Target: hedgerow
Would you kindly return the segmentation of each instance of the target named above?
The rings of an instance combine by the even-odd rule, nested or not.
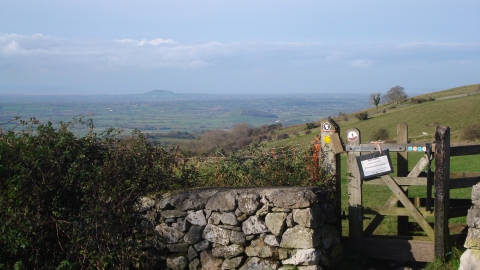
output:
[[[132,208],[138,197],[158,191],[208,186],[245,186],[306,185],[325,184],[329,181],[311,178],[311,170],[320,170],[312,162],[312,149],[285,155],[259,155],[254,158],[239,155],[219,160],[213,164],[183,162],[178,149],[167,149],[148,142],[145,135],[137,131],[126,137],[117,129],[110,129],[100,134],[95,133],[92,119],[85,122],[80,119],[54,126],[50,123],[42,124],[34,119],[27,121],[18,120],[22,130],[11,130],[0,134],[0,269],[126,269],[142,267],[148,268],[148,255],[141,248],[141,244],[132,237],[132,230],[140,220],[134,217]],[[82,137],[76,136],[72,130],[75,125],[86,125],[89,133]]]

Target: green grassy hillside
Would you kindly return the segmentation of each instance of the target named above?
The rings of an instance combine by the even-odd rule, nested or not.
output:
[[[341,131],[341,137],[345,140],[346,131],[351,128],[359,128],[363,144],[370,141],[374,132],[381,128],[387,129],[392,140],[396,139],[396,126],[403,122],[407,124],[409,128],[409,140],[412,142],[426,142],[433,141],[436,126],[449,126],[451,130],[451,141],[454,143],[466,143],[461,141],[460,134],[464,128],[473,124],[480,124],[480,84],[469,85],[412,97],[395,107],[390,104],[382,104],[378,108],[372,107],[361,112],[367,112],[369,116],[367,120],[361,121],[355,118],[355,113],[334,117],[334,120],[339,124]],[[313,129],[310,134],[305,134],[305,125],[286,127],[278,133],[288,133],[290,138],[274,141],[268,144],[273,147],[300,144],[312,141],[316,134],[320,134],[320,128]],[[421,103],[411,102],[412,98],[426,101]],[[422,135],[424,131],[429,135]],[[319,125],[320,121],[315,124]]]

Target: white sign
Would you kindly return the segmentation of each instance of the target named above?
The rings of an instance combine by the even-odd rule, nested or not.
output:
[[[390,164],[387,156],[380,156],[375,158],[364,160],[361,161],[361,165],[363,169],[364,176],[367,177],[374,175],[378,175],[383,173],[387,173],[391,171],[392,169],[390,166]]]
[[[322,126],[323,131],[330,131],[331,129],[331,124],[328,122],[324,122]]]
[[[357,162],[361,176],[361,179],[366,179],[388,174],[393,172],[392,164],[390,158],[389,151],[390,150],[386,149],[380,153],[381,152],[375,152],[368,154],[356,157]]]
[[[347,137],[348,141],[353,142],[357,141],[358,139],[358,132],[354,130],[351,130],[347,132]]]

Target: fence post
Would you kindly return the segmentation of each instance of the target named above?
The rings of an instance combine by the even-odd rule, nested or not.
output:
[[[448,213],[450,204],[449,200],[450,194],[449,186],[450,174],[450,129],[446,126],[440,126],[436,128],[435,139],[435,160],[434,183],[434,195],[435,199],[434,204],[434,231],[435,235],[434,244],[434,253],[436,258],[445,261],[445,256],[450,250],[449,240]]]
[[[334,208],[336,219],[335,228],[341,233],[342,229],[341,215],[342,217],[341,208],[341,166],[340,153],[335,153],[334,147],[338,145],[340,138],[339,136],[340,128],[333,119],[329,119],[321,123],[321,150],[319,150],[323,152],[319,155],[321,165],[323,170],[328,174],[334,176],[335,186],[335,210]]]
[[[362,152],[357,152],[349,151],[347,155],[347,172],[348,194],[348,209],[349,231],[349,237],[362,237],[363,233],[363,221],[362,182],[356,159],[356,156],[360,156]],[[356,146],[360,145],[361,138],[359,129],[354,128],[347,130],[347,148],[350,146]]]
[[[408,152],[397,152],[397,177],[404,177],[408,176]],[[405,123],[401,123],[397,125],[397,144],[408,144],[408,125]],[[408,235],[408,216],[398,216],[397,221],[397,235]],[[408,197],[408,186],[402,186],[403,190],[405,190],[405,193]],[[402,205],[399,201],[398,206]]]

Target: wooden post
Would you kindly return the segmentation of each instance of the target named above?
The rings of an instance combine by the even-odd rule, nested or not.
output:
[[[406,177],[408,174],[408,152],[397,152],[397,177]],[[408,125],[405,123],[401,123],[397,125],[397,144],[408,144]],[[398,216],[397,221],[397,235],[408,235],[408,216]],[[402,186],[402,189],[405,190],[405,195],[409,196],[408,195],[408,186]],[[399,206],[402,205],[399,201]]]
[[[336,221],[335,225],[336,229],[340,232],[342,231],[341,208],[341,166],[340,153],[335,152],[335,148],[338,152],[343,151],[343,148],[338,150],[339,144],[342,148],[339,135],[340,128],[333,119],[329,119],[321,123],[321,155],[319,155],[321,165],[326,174],[334,176],[335,186],[335,211]]]
[[[450,195],[449,191],[450,181],[450,131],[449,127],[443,126],[436,127],[435,140],[435,160],[434,183],[434,195],[435,199],[434,204],[434,230],[435,234],[434,245],[434,253],[436,258],[445,261],[446,254],[450,252],[448,220],[449,218],[448,213],[450,204],[449,199]]]
[[[347,155],[347,170],[348,192],[348,209],[349,231],[349,237],[362,237],[363,231],[363,222],[362,189],[362,182],[359,170],[356,159],[356,156],[360,156],[362,152],[356,152],[350,151]],[[352,146],[356,146],[360,145],[361,138],[359,130],[355,128],[347,130],[347,147]]]

